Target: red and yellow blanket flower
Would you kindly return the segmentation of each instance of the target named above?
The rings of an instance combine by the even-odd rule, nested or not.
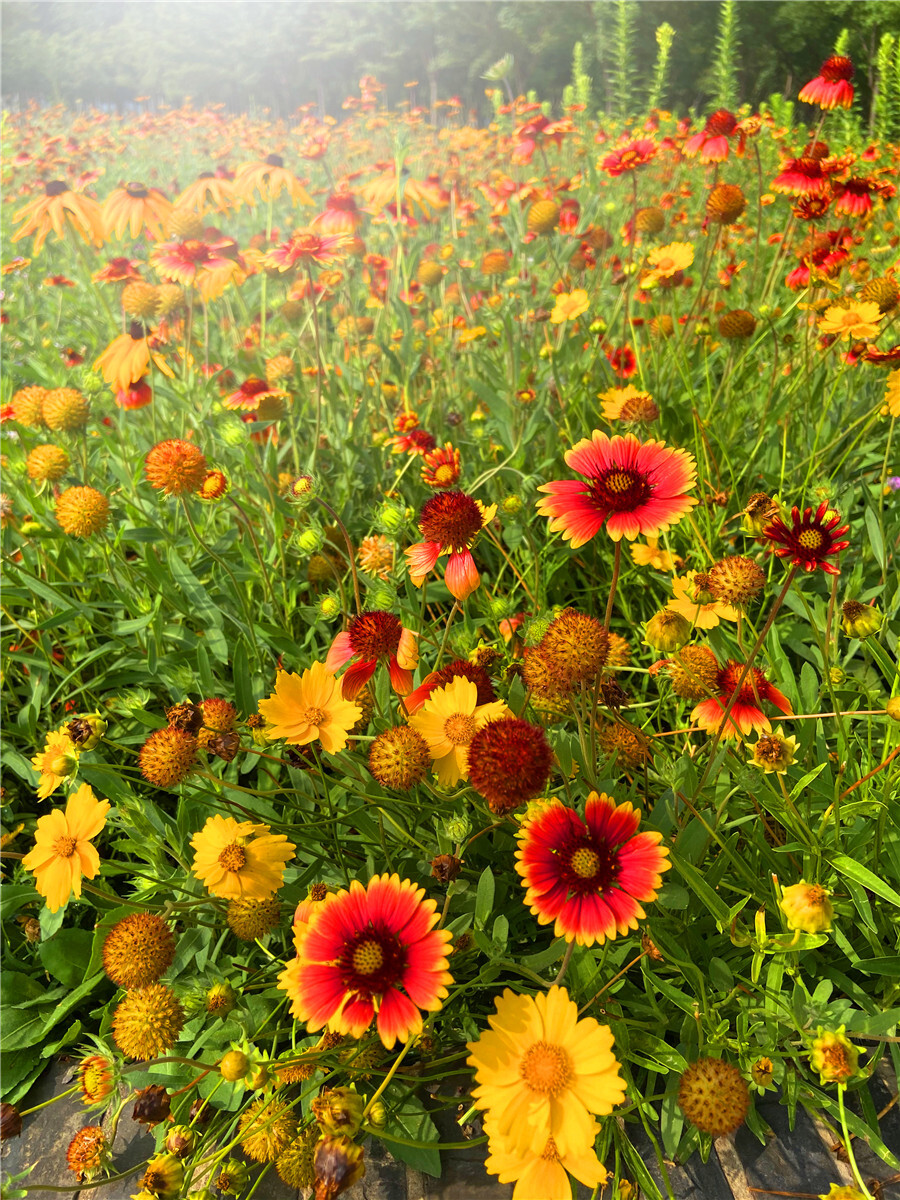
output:
[[[351,620],[348,630],[336,636],[326,658],[325,668],[335,673],[349,661],[356,660],[342,677],[342,696],[351,701],[360,693],[374,673],[380,660],[387,659],[392,688],[401,696],[409,695],[413,687],[413,672],[418,663],[418,648],[415,634],[404,627],[396,616],[384,611],[363,612]]]
[[[420,512],[418,525],[424,539],[405,550],[410,579],[414,586],[420,587],[429,573],[433,570],[442,554],[449,554],[445,572],[445,582],[449,591],[459,602],[467,599],[480,585],[480,577],[469,548],[478,534],[493,520],[497,510],[496,504],[485,507],[482,503],[461,491],[445,491],[437,494],[425,503]]]
[[[583,439],[565,453],[566,465],[584,476],[584,480],[555,481],[542,485],[538,490],[549,494],[537,502],[538,512],[550,518],[550,532],[558,532],[576,549],[590,540],[606,525],[607,533],[615,542],[626,536],[631,541],[640,535],[655,536],[674,525],[698,502],[686,493],[696,485],[696,467],[693,457],[686,451],[667,447],[664,442],[652,440],[642,443],[632,434],[610,437],[595,429],[590,439]]]
[[[627,801],[617,805],[614,797],[591,792],[586,802],[584,818],[556,800],[541,807],[523,823],[515,865],[526,889],[525,902],[543,925],[554,921],[554,935],[587,946],[603,943],[638,927],[638,920],[646,916],[640,902],[654,901],[660,888],[662,873],[669,868],[668,850],[660,845],[663,836],[657,832],[639,832],[640,816]]]
[[[721,736],[724,740],[745,737],[754,731],[766,733],[771,729],[770,721],[759,706],[761,702],[771,703],[787,716],[793,712],[789,699],[767,679],[759,668],[751,668],[742,684]],[[745,664],[729,660],[718,672],[714,689],[718,694],[707,698],[698,703],[690,716],[701,729],[712,735],[716,734],[722,722],[726,708],[735,692]]]
[[[291,997],[291,1013],[313,1033],[326,1027],[331,1031],[360,1039],[374,1020],[380,1039],[388,1049],[422,1032],[422,1012],[438,1012],[453,980],[447,969],[447,950],[452,934],[435,928],[439,920],[436,901],[424,899],[424,889],[396,874],[373,877],[365,887],[357,880],[312,907],[295,929],[297,956],[279,976],[279,987]]]
[[[93,879],[101,869],[99,855],[91,840],[104,828],[110,805],[107,800],[98,800],[89,785],[83,783],[68,799],[65,809],[55,809],[38,819],[34,847],[22,860],[22,865],[35,875],[35,887],[44,898],[50,912],[56,912],[67,904],[71,895],[80,898],[82,891],[82,877]]]

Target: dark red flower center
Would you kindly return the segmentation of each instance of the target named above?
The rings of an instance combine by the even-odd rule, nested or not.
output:
[[[407,964],[405,949],[395,934],[387,930],[383,925],[371,923],[347,940],[339,961],[343,984],[348,991],[367,997],[382,994],[401,980]]]
[[[757,704],[768,697],[769,685],[761,670],[752,667],[739,691],[736,702],[740,704]],[[721,697],[726,702],[731,699],[744,668],[744,664],[730,661],[718,672],[717,683]]]
[[[350,194],[339,194],[337,195],[331,195],[326,202],[326,208],[329,209],[352,213],[357,213],[357,207],[354,197]]]
[[[132,322],[129,327],[129,336],[135,341],[143,340],[147,335],[144,326],[139,322]]]
[[[652,494],[653,488],[643,474],[629,468],[613,466],[591,480],[589,485],[591,497],[603,508],[615,512],[624,512],[633,511],[648,501]]]
[[[269,386],[266,381],[256,377],[250,377],[241,384],[238,390],[245,396],[254,397],[268,391]]]
[[[129,197],[134,198],[147,198],[150,192],[143,183],[137,182],[130,182],[125,185],[125,190]]]
[[[727,136],[734,132],[737,125],[736,117],[727,110],[722,109],[715,112],[708,118],[704,132],[713,136]]]
[[[478,705],[490,703],[496,700],[496,694],[487,672],[483,667],[470,663],[466,660],[456,660],[437,672],[438,680],[433,687],[444,687],[456,678],[464,678],[476,684]]]
[[[425,503],[420,514],[419,527],[425,539],[456,550],[464,549],[483,527],[482,512],[474,499],[461,491],[441,492]]]
[[[843,184],[844,191],[853,195],[868,196],[872,189],[872,184],[867,178],[852,177]]]
[[[394,615],[384,611],[363,612],[351,621],[349,629],[350,642],[355,654],[359,654],[365,662],[382,656],[396,654],[402,632],[401,621]]]
[[[820,74],[822,78],[830,82],[845,81],[851,79],[854,73],[854,68],[851,60],[843,56],[831,56],[822,66]]]
[[[177,251],[178,256],[182,259],[197,264],[207,263],[212,257],[209,246],[205,243],[195,240],[188,240],[181,243]]]
[[[268,154],[264,160],[267,165],[278,168],[284,168],[284,161],[282,157],[276,154]]]
[[[54,197],[65,193],[68,189],[68,184],[63,181],[58,180],[45,183],[45,195],[49,197]]]
[[[597,840],[586,834],[571,841],[559,854],[562,880],[570,891],[580,894],[605,891],[612,886],[618,876],[620,865],[616,850],[601,840]]]

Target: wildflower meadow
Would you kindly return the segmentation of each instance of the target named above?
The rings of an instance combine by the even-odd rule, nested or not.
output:
[[[681,114],[653,104],[623,120],[597,114],[578,68],[560,106],[511,91],[503,62],[487,75],[488,119],[474,120],[457,96],[391,107],[372,73],[334,116],[311,103],[288,118],[196,106],[102,109],[26,104],[4,116],[2,249],[3,1049],[2,1138],[51,1116],[28,1098],[53,1057],[69,1058],[72,1083],[54,1103],[83,1110],[83,1129],[58,1149],[77,1188],[157,1200],[265,1197],[275,1176],[308,1197],[332,1200],[363,1179],[374,1143],[430,1177],[465,1147],[486,1146],[485,1170],[520,1200],[671,1198],[670,1170],[744,1129],[766,1144],[760,1098],[815,1116],[837,1150],[830,1200],[877,1200],[883,1193],[856,1163],[860,1145],[900,1173],[868,1087],[875,1072],[900,1069],[900,571],[900,276],[897,271],[900,60],[885,53],[873,125],[856,119],[856,66],[840,43],[788,99]],[[156,1148],[137,1170],[116,1165],[116,1130],[131,1121],[151,1128]],[[40,1166],[4,1179],[8,1200],[41,1192]]]

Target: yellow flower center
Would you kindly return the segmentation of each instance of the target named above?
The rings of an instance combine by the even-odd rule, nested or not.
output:
[[[227,871],[238,872],[246,865],[247,857],[244,848],[235,841],[224,848],[218,857],[219,864]]]
[[[582,847],[573,852],[570,862],[571,869],[580,877],[589,878],[595,875],[600,864],[599,856],[591,849],[587,847]]]
[[[327,713],[321,708],[310,706],[305,711],[303,715],[303,719],[308,725],[319,727],[325,724],[328,718]]]
[[[614,493],[620,493],[628,491],[634,482],[634,478],[630,472],[612,472],[604,481],[607,488]]]
[[[573,1076],[573,1063],[564,1047],[539,1041],[529,1047],[522,1059],[519,1070],[520,1075],[530,1090],[557,1096],[567,1088]]]
[[[822,534],[816,530],[809,529],[803,531],[799,534],[798,541],[801,547],[808,550],[814,550],[819,548],[823,543],[824,539]]]
[[[467,745],[472,739],[477,731],[477,724],[473,716],[467,714],[457,713],[447,718],[444,725],[444,733],[446,738],[455,745]]]
[[[442,484],[449,484],[455,482],[455,472],[453,467],[445,464],[438,467],[434,474],[435,482]]]
[[[58,838],[53,847],[55,853],[58,857],[67,858],[71,857],[75,851],[77,842],[74,837],[67,835],[63,835]]]
[[[361,975],[370,975],[375,973],[383,966],[384,956],[381,946],[375,940],[368,940],[358,945],[353,954],[353,969]]]

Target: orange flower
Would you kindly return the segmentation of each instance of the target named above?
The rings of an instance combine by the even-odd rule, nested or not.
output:
[[[318,739],[326,753],[336,753],[346,746],[348,733],[362,716],[361,707],[342,698],[342,684],[321,662],[315,662],[300,675],[282,671],[277,674],[274,694],[259,702],[259,711],[269,724],[266,734],[271,739],[284,738],[289,745],[306,745]]]
[[[161,355],[151,350],[149,337],[144,327],[139,322],[133,322],[128,333],[115,338],[96,360],[93,369],[101,371],[106,382],[117,392],[128,391],[133,383],[137,383],[147,373],[151,360],[165,376],[173,378],[174,374]]]
[[[32,252],[38,255],[50,231],[55,232],[60,240],[65,238],[67,225],[74,229],[86,242],[91,242],[98,247],[102,245],[104,238],[104,229],[100,207],[96,200],[84,194],[71,191],[65,182],[57,180],[45,183],[43,195],[31,201],[13,215],[12,222],[25,221],[22,226],[11,239],[14,243],[32,234],[36,235]]]
[[[157,189],[149,188],[139,182],[129,182],[124,187],[115,189],[105,200],[103,206],[103,219],[107,235],[121,240],[127,229],[132,239],[138,239],[143,229],[156,240],[163,236],[165,223],[172,206],[170,201]]]
[[[828,308],[819,323],[819,331],[824,334],[834,334],[844,339],[852,340],[877,337],[879,332],[878,323],[882,317],[878,304],[873,301],[859,301],[846,308],[840,305],[833,305]]]
[[[693,245],[685,242],[673,242],[652,250],[646,258],[650,268],[641,276],[641,286],[646,287],[658,282],[662,279],[670,279],[678,272],[684,270],[692,264],[694,259]]]

